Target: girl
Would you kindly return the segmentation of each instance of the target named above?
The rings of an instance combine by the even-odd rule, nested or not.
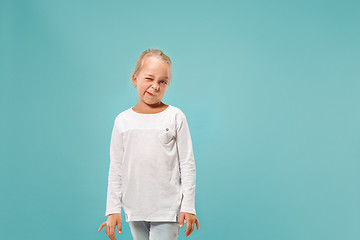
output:
[[[121,207],[123,207],[126,219],[129,223],[134,240],[178,240],[179,229],[186,222],[185,237],[189,236],[194,229],[195,223],[199,231],[199,222],[196,217],[195,204],[195,194],[196,170],[189,127],[184,113],[177,107],[165,104],[161,101],[172,78],[172,64],[170,58],[159,49],[148,49],[142,53],[137,62],[131,79],[138,92],[138,104],[122,112],[115,118],[110,145],[110,166],[109,171],[106,210],[107,221],[101,224],[99,231],[106,226],[105,232],[110,239],[115,239],[115,226],[121,235],[122,229]]]

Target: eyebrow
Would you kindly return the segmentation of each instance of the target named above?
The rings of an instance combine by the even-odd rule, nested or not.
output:
[[[152,76],[154,75],[149,74],[146,75],[154,77]],[[168,79],[168,77],[164,77],[162,78]]]

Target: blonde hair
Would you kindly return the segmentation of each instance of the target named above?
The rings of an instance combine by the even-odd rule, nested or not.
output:
[[[133,74],[137,75],[140,71],[143,66],[145,60],[149,57],[154,57],[163,62],[167,63],[169,66],[169,84],[171,83],[172,77],[172,63],[169,57],[160,50],[158,49],[147,49],[141,54],[137,61],[133,72],[131,76],[131,80]]]

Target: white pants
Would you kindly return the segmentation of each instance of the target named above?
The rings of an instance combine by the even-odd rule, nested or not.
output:
[[[129,221],[129,227],[130,225],[132,235],[134,240],[177,240],[178,238],[180,226],[179,228],[179,222],[158,222],[138,221]]]

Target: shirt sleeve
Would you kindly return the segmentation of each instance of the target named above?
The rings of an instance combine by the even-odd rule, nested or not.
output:
[[[122,161],[124,149],[123,146],[122,137],[120,134],[119,128],[117,123],[117,119],[115,119],[113,128],[112,133],[110,147],[110,163],[108,179],[108,185],[106,205],[106,211],[105,216],[109,216],[110,214],[117,213],[121,213],[121,200],[122,174],[121,176],[122,168]]]
[[[182,112],[179,124],[177,128],[177,147],[180,165],[181,185],[183,196],[180,212],[186,212],[196,214],[195,207],[195,194],[196,174],[196,170],[194,157],[191,137],[189,127],[185,116]]]

